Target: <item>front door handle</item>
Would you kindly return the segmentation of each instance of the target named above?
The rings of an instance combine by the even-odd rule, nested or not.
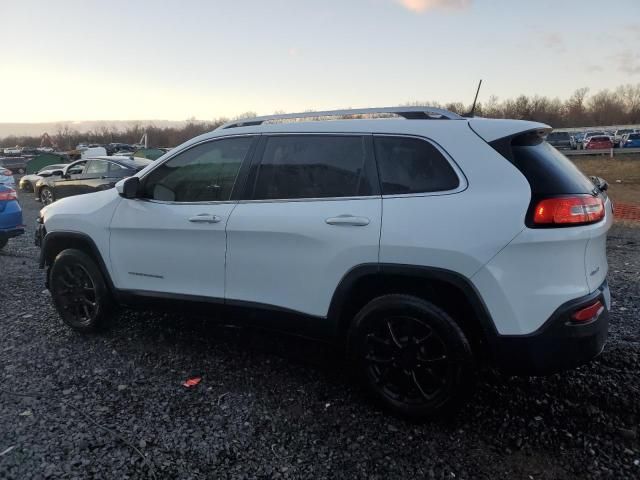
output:
[[[350,215],[339,215],[341,216],[326,218],[325,222],[330,225],[336,225],[359,226],[367,226],[370,222],[369,218]]]
[[[195,223],[216,223],[221,222],[222,218],[216,215],[206,214],[198,214],[198,215],[190,217],[188,221]]]

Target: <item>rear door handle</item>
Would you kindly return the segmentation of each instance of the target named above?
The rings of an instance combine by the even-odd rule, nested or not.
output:
[[[359,226],[367,226],[370,222],[369,218],[350,215],[339,215],[341,216],[326,218],[325,222],[330,225],[336,225]]]
[[[221,222],[222,218],[216,215],[206,214],[198,214],[198,215],[190,217],[188,221],[195,223],[216,223]]]

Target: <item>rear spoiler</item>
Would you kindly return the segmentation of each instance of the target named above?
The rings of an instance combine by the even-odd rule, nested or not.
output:
[[[551,132],[552,128],[548,125],[537,122],[517,120],[490,119],[480,118],[474,118],[469,120],[469,127],[480,137],[488,143],[492,142],[496,140],[508,137],[513,137],[520,134],[539,131],[540,135],[544,136]]]

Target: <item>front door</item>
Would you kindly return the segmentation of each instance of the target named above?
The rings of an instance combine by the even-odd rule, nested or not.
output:
[[[191,298],[223,299],[225,284],[226,226],[230,215],[236,205],[231,196],[242,165],[257,136],[236,136],[205,142],[181,151],[146,174],[141,180],[140,198],[121,200],[111,222],[110,255],[115,287],[121,289],[180,295]]]

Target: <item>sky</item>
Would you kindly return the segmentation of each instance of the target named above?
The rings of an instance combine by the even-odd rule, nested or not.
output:
[[[251,112],[259,114],[340,108],[399,105],[409,102],[460,101],[470,105],[479,79],[483,79],[480,101],[494,95],[502,99],[524,94],[566,98],[580,86],[594,91],[640,81],[640,0],[453,0],[188,0],[0,0],[0,46],[0,122],[33,122],[154,119],[183,120],[189,118],[208,120]]]

